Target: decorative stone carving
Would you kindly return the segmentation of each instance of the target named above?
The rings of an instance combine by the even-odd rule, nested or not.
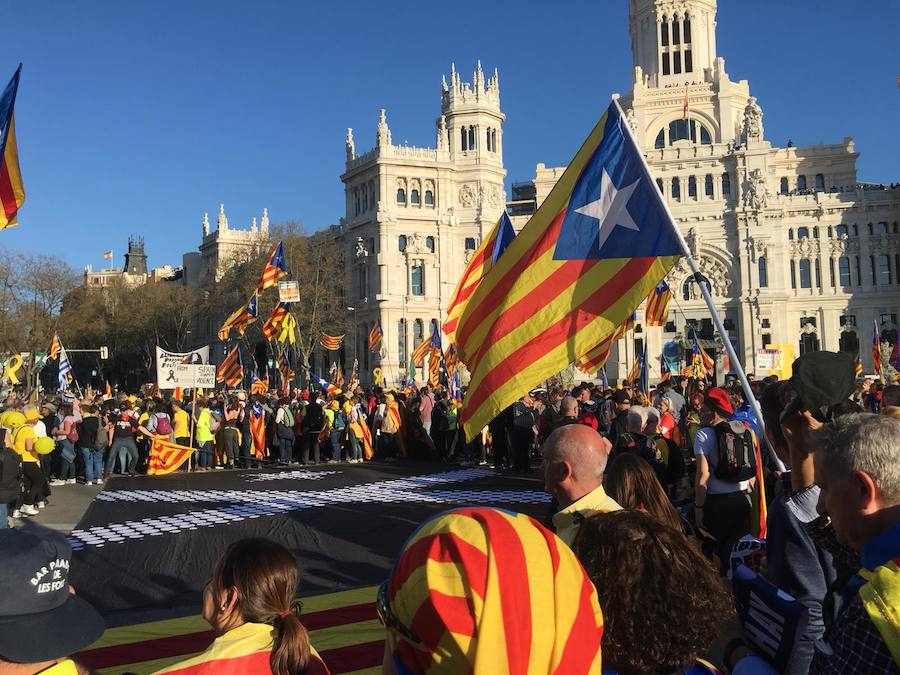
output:
[[[475,205],[476,194],[471,184],[466,183],[460,188],[459,195],[459,204],[463,207],[471,207]]]
[[[743,203],[745,207],[757,210],[767,207],[768,191],[765,178],[761,170],[757,168],[750,171],[745,180],[745,190],[743,196]]]
[[[742,137],[745,144],[754,141],[761,141],[763,137],[762,111],[757,102],[756,98],[751,96],[744,110]]]
[[[436,135],[436,146],[437,150],[447,150],[448,140],[446,123],[446,119],[444,115],[441,115],[438,120]]]
[[[465,252],[464,257],[465,263],[468,264],[473,256],[475,252],[475,251],[468,249]]]
[[[210,224],[209,220],[208,213],[204,213],[202,224],[202,232],[204,237],[209,235],[210,231]]]
[[[695,259],[702,274],[709,279],[712,289],[713,296],[720,297],[727,297],[732,283],[731,273],[729,268],[717,258],[711,256],[694,254]],[[681,258],[667,276],[667,281],[673,289],[681,289],[685,281],[692,273],[685,259]],[[700,293],[695,284],[691,284],[691,299],[697,299],[701,297]]]
[[[379,120],[376,137],[376,146],[392,146],[391,133],[386,120],[386,114],[385,109],[380,109],[379,114]]]
[[[363,237],[357,237],[356,242],[356,247],[355,254],[358,259],[363,258],[368,256],[368,252],[365,247],[365,243]]]
[[[422,235],[418,232],[414,232],[412,235],[408,236],[406,253],[419,254],[427,252]]]
[[[626,121],[630,129],[635,136],[637,136],[637,124],[633,108],[630,108],[626,114]]]
[[[830,253],[834,255],[842,255],[848,250],[849,238],[845,235],[838,238],[829,240]]]
[[[498,185],[493,185],[486,190],[487,196],[487,201],[490,206],[495,208],[496,207],[503,202],[503,191]]]
[[[790,253],[792,257],[808,258],[820,255],[820,244],[819,240],[811,239],[804,237],[800,239],[790,242]]]
[[[348,128],[345,142],[346,160],[350,161],[356,158],[355,145],[352,130],[352,128]]]
[[[228,229],[228,221],[224,211],[224,204],[220,204],[219,212],[217,219],[217,229],[220,231],[224,231]]]
[[[689,250],[692,256],[696,256],[697,250],[697,234],[695,228],[690,228],[685,239]]]
[[[818,332],[817,327],[810,322],[806,322],[801,329],[801,333],[806,334],[815,334]]]

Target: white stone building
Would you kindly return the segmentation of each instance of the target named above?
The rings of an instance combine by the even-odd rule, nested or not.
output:
[[[704,274],[710,279],[714,296],[735,349],[749,371],[757,371],[756,351],[771,344],[783,346],[786,359],[813,349],[861,351],[863,366],[870,371],[873,322],[880,324],[883,336],[895,336],[900,295],[900,188],[859,183],[856,171],[857,153],[850,138],[828,145],[777,148],[765,138],[762,108],[752,95],[747,80],[732,81],[716,51],[716,0],[629,0],[629,22],[634,66],[632,91],[619,100],[655,177]],[[668,276],[673,295],[667,328],[644,328],[642,308],[638,313],[638,327],[616,346],[606,367],[610,378],[622,378],[637,352],[647,349],[652,381],[659,373],[659,356],[664,343],[683,341],[686,323],[693,323],[709,349],[722,340],[714,333],[706,307],[683,261]],[[565,169],[538,164],[533,184],[514,186],[511,208],[517,230],[527,221],[528,204],[540,205]]]
[[[472,252],[505,208],[502,124],[505,118],[500,107],[498,72],[487,79],[479,63],[469,84],[451,66],[450,79],[442,81],[440,114],[436,121],[436,144],[432,149],[393,144],[384,109],[380,113],[374,148],[358,154],[352,130],[348,129],[346,144],[346,169],[341,178],[345,186],[346,214],[334,228],[343,246],[346,263],[346,300],[351,314],[345,346],[346,368],[358,357],[363,381],[368,382],[372,368],[381,367],[386,382],[393,384],[405,379],[410,354],[421,341],[430,337],[432,321],[440,324],[457,283]],[[367,347],[367,336],[375,320],[380,320],[384,335],[382,355],[371,354]],[[421,367],[416,378],[423,379]]]

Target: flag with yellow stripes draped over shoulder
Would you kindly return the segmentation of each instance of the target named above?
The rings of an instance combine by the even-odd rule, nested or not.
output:
[[[472,375],[460,417],[468,438],[472,438],[494,417],[528,391],[600,345],[624,323],[683,254],[683,244],[619,108],[614,100],[548,196],[472,293],[456,328],[457,348]]]

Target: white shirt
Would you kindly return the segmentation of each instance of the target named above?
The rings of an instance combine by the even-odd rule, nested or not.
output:
[[[707,494],[713,495],[749,490],[750,480],[736,483],[723,481],[715,477],[715,470],[718,454],[718,443],[715,430],[709,427],[703,427],[698,430],[695,437],[694,450],[695,455],[705,455],[709,466],[709,475],[707,483]]]

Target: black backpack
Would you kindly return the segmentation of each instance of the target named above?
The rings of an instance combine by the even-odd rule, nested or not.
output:
[[[714,427],[717,443],[717,461],[713,472],[716,478],[723,481],[735,483],[748,480],[756,476],[757,465],[754,439],[752,431],[740,422],[733,422],[724,421]]]

